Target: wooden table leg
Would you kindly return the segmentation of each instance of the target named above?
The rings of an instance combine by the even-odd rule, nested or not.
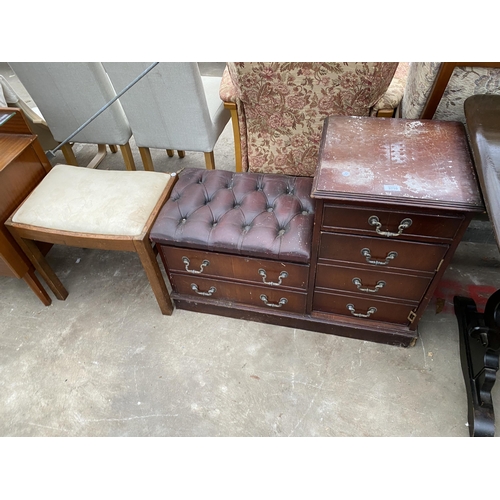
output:
[[[19,245],[30,260],[35,268],[45,281],[58,300],[65,300],[69,294],[55,273],[46,261],[45,258],[39,248],[34,241],[22,238],[16,232],[12,227],[8,227]]]

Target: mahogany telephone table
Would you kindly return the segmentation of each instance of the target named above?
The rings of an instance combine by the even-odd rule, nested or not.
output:
[[[417,337],[417,325],[473,214],[484,211],[462,123],[395,119],[334,116],[325,121],[318,165],[314,179],[253,173],[182,171],[169,199],[160,213],[150,236],[157,244],[172,285],[172,297],[177,307],[402,346],[413,345]]]

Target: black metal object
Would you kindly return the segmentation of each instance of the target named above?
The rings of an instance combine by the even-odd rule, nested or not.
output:
[[[500,289],[488,298],[484,313],[478,313],[474,300],[463,297],[454,296],[454,306],[459,328],[461,365],[467,392],[469,433],[471,437],[493,437],[495,433],[495,419],[493,403],[491,392],[496,380],[496,374],[499,368],[500,342]]]

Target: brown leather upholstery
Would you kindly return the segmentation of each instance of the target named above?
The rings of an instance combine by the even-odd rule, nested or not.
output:
[[[273,174],[239,173],[217,170],[209,171],[193,168],[182,171],[169,199],[161,211],[151,232],[151,240],[160,243],[191,248],[296,262],[305,263],[310,261],[312,232],[315,202],[310,196],[313,178],[287,176]]]
[[[477,174],[489,217],[493,225],[497,243],[500,248],[500,95],[475,95],[466,99],[464,106],[467,127]]]

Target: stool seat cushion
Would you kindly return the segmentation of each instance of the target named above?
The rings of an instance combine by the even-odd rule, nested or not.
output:
[[[150,234],[152,240],[163,244],[279,260],[307,263],[310,259],[315,204],[311,197],[312,177],[295,177],[277,174],[238,173],[216,170],[210,171],[190,168],[182,171],[169,199],[160,212]]]
[[[53,167],[13,216],[12,221],[41,228],[99,235],[138,236],[143,232],[145,225],[167,184],[170,178],[169,174],[159,172],[131,171],[117,171],[97,170],[59,164]]]

